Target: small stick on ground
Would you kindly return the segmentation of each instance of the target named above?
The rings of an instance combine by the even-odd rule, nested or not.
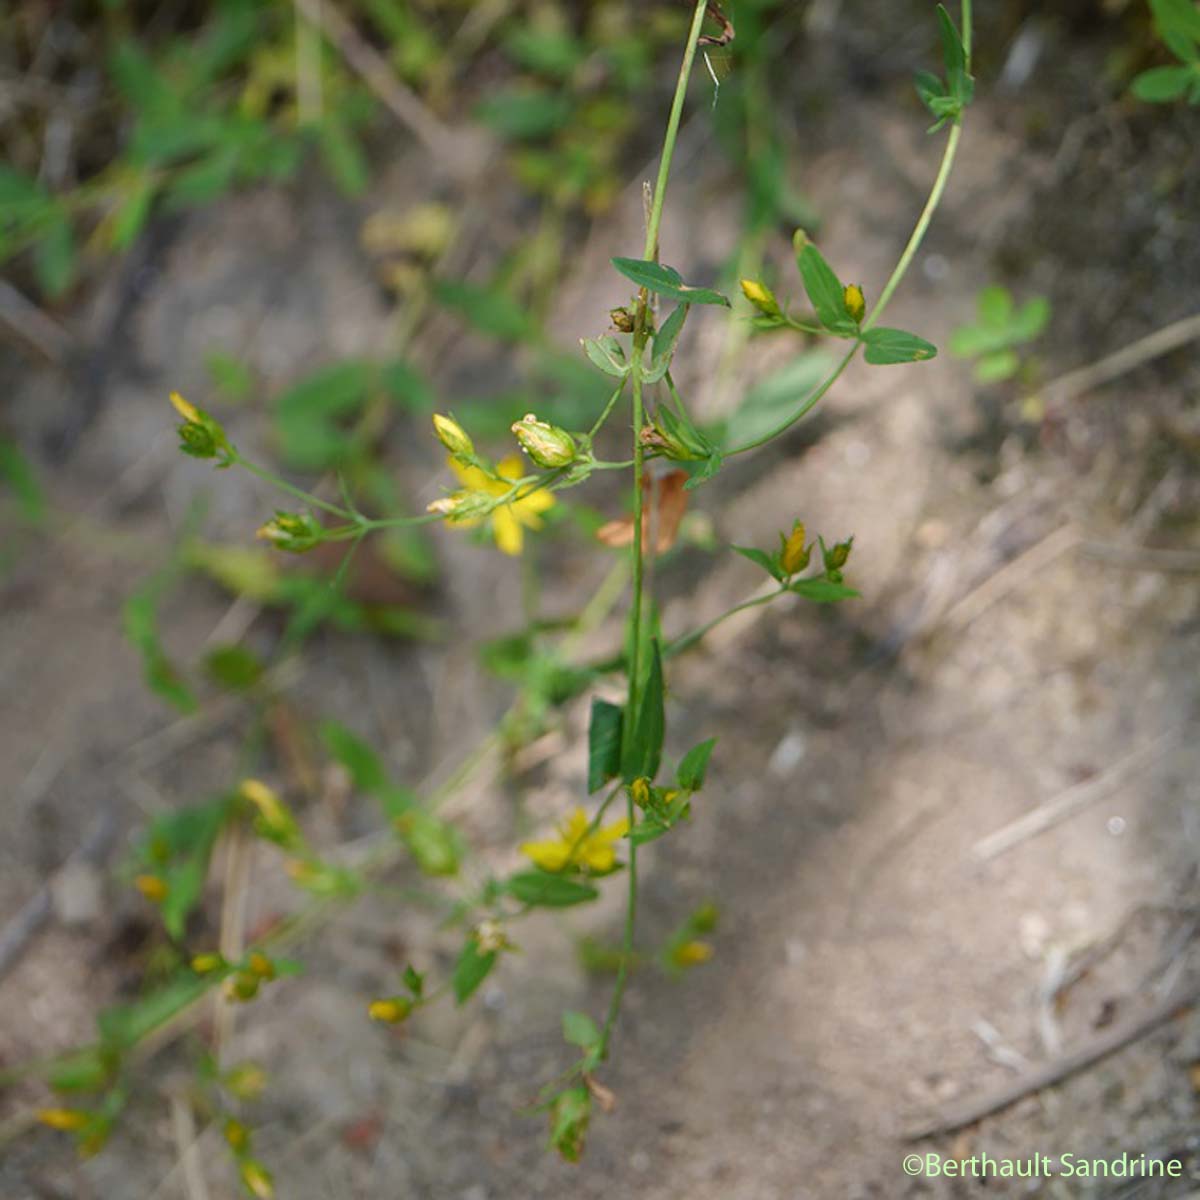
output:
[[[1200,314],[1196,314],[1171,324],[1088,366],[1070,372],[1053,381],[1040,390],[1048,401],[1064,403],[1098,386],[1109,382],[1132,370],[1200,337]]]
[[[227,962],[234,963],[240,961],[245,951],[246,912],[249,888],[250,860],[254,845],[240,822],[234,822],[227,833],[222,915],[219,945],[220,952]],[[223,986],[214,989],[214,1054],[219,1067],[227,1065],[224,1060],[232,1039],[235,1024],[236,1002],[227,994]]]
[[[1175,726],[1127,755],[1098,776],[1069,788],[1011,823],[975,843],[970,853],[982,862],[990,860],[1019,844],[1049,829],[1090,804],[1101,800],[1163,750],[1180,733],[1180,726]]]
[[[389,110],[440,162],[460,171],[467,171],[478,157],[473,147],[468,147],[461,136],[447,126],[427,108],[418,95],[399,80],[386,59],[361,37],[352,24],[331,0],[295,0],[295,5],[315,28],[321,30],[355,72]]]
[[[1041,1067],[995,1091],[946,1109],[939,1118],[904,1135],[904,1141],[919,1141],[962,1129],[1008,1107],[1027,1096],[1060,1082],[1147,1035],[1200,1002],[1200,981],[1177,989],[1145,1012],[1117,1025],[1077,1050]]]
[[[209,1200],[210,1194],[207,1187],[199,1156],[199,1148],[191,1106],[185,1097],[172,1094],[171,1101],[172,1127],[187,1200]]]

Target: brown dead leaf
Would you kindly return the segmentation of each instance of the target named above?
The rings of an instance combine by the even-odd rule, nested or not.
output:
[[[643,545],[649,546],[653,535],[654,554],[661,555],[674,545],[682,519],[687,509],[688,497],[684,489],[689,477],[684,470],[674,470],[658,478],[648,473],[643,479],[643,511],[642,527]],[[607,523],[598,530],[596,536],[601,543],[614,549],[632,545],[634,538],[633,516],[631,515]]]

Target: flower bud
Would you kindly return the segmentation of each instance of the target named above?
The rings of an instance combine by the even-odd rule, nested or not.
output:
[[[247,958],[246,963],[248,971],[263,981],[270,981],[276,978],[276,968],[274,963],[265,955],[258,951],[252,951]]]
[[[225,1140],[232,1150],[237,1154],[243,1153],[249,1149],[250,1141],[250,1132],[244,1124],[235,1118],[229,1117],[225,1123],[223,1133]]]
[[[455,457],[470,459],[475,455],[474,445],[470,437],[454,419],[440,414],[433,414],[433,422],[436,434],[444,447]]]
[[[374,1000],[368,1007],[368,1016],[373,1020],[389,1024],[398,1024],[404,1021],[412,1011],[412,1001],[404,997],[394,997]]]
[[[253,805],[257,812],[255,829],[263,837],[279,845],[287,847],[299,845],[301,839],[299,829],[294,817],[272,789],[257,779],[248,779],[243,781],[239,789],[239,795]]]
[[[249,1192],[258,1200],[271,1200],[274,1195],[274,1189],[272,1177],[265,1167],[254,1159],[245,1159],[240,1162],[239,1171],[243,1183]]]
[[[805,569],[810,561],[811,545],[805,546],[805,527],[802,522],[796,521],[790,534],[786,538],[781,534],[783,544],[780,556],[780,566],[785,576],[791,576]]]
[[[633,333],[636,326],[636,315],[630,308],[620,307],[610,310],[610,319],[614,328],[623,333]]]
[[[848,560],[854,540],[853,536],[845,541],[836,544],[830,548],[826,548],[822,542],[823,559],[826,570],[830,572],[839,571]]]
[[[630,795],[633,801],[639,808],[646,809],[650,803],[651,795],[649,780],[644,777],[638,777],[630,785]]]
[[[137,876],[134,880],[134,885],[146,900],[154,904],[161,904],[165,899],[169,890],[166,881],[157,875],[143,874]]]
[[[303,553],[315,547],[323,540],[324,528],[310,513],[293,513],[277,510],[273,519],[260,527],[256,532],[256,538],[268,541],[277,549],[293,553]]]
[[[203,975],[212,973],[223,968],[226,964],[224,957],[218,953],[202,953],[194,956],[191,960],[191,969],[197,974]]]
[[[247,971],[240,971],[225,983],[225,993],[228,999],[241,1002],[248,1002],[257,996],[261,981],[259,976]]]
[[[257,1063],[247,1062],[232,1068],[224,1077],[224,1085],[235,1097],[245,1100],[255,1099],[264,1091],[267,1079],[265,1071]]]
[[[202,458],[219,458],[223,461],[219,465],[228,466],[232,461],[232,450],[222,427],[209,414],[190,403],[177,392],[172,392],[169,397],[171,404],[183,419],[183,423],[178,427],[181,451],[193,457]]]
[[[534,414],[528,414],[519,421],[514,423],[511,428],[522,448],[536,465],[550,469],[568,466],[576,459],[578,451],[575,441],[569,433],[558,427],[537,419]]]
[[[671,954],[671,961],[677,968],[687,968],[701,965],[709,961],[713,955],[713,949],[711,945],[705,942],[697,940],[688,940],[675,947]]]
[[[761,282],[749,279],[742,279],[740,283],[741,289],[746,298],[762,315],[770,317],[777,317],[781,315],[781,309],[773,292]]]
[[[485,919],[474,929],[474,936],[480,954],[496,953],[512,947],[500,922],[490,919]]]
[[[41,1123],[55,1130],[66,1132],[75,1132],[86,1126],[91,1118],[91,1114],[84,1110],[64,1108],[46,1108],[37,1111],[36,1116]]]
[[[851,318],[857,323],[863,319],[866,307],[864,294],[860,286],[852,284],[844,287],[843,296],[846,309]]]
[[[702,461],[711,457],[714,449],[703,436],[690,423],[686,423],[669,408],[659,406],[652,422],[643,426],[640,437],[643,447],[655,451],[671,461]]]

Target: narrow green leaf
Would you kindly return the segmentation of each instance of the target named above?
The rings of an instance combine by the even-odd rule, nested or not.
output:
[[[588,1014],[577,1011],[565,1011],[562,1016],[564,1040],[585,1050],[589,1050],[599,1045],[601,1038],[601,1033],[595,1022]]]
[[[333,116],[327,116],[320,124],[319,138],[323,162],[330,176],[341,191],[347,196],[354,197],[361,195],[369,182],[369,171],[364,153],[353,133],[344,122]]]
[[[65,211],[56,210],[53,218],[34,247],[34,267],[41,289],[52,299],[57,299],[68,289],[74,280],[77,268],[76,246],[71,221]]]
[[[611,260],[613,266],[628,279],[651,292],[691,304],[719,305],[730,308],[730,301],[723,295],[715,290],[687,285],[683,280],[679,272],[670,267],[647,260],[616,257]]]
[[[115,1050],[131,1048],[203,995],[220,980],[217,975],[197,976],[189,971],[131,1004],[106,1009],[99,1014],[97,1021],[102,1043]]]
[[[1138,99],[1153,103],[1169,102],[1182,96],[1197,74],[1191,66],[1165,66],[1148,70],[1138,75],[1132,82],[1131,90]]]
[[[858,327],[846,307],[843,285],[831,267],[811,241],[806,240],[797,253],[797,262],[806,292],[822,325],[833,334],[845,337],[854,336]]]
[[[935,357],[937,353],[936,347],[913,334],[901,330],[876,327],[864,333],[863,338],[866,347],[865,358],[868,363],[874,365],[888,365],[924,361]]]
[[[659,644],[656,638],[651,643],[649,670],[633,726],[625,725],[622,750],[622,775],[625,782],[644,777],[652,780],[658,774],[665,732],[664,684]]]
[[[1172,32],[1188,38],[1196,42],[1200,42],[1200,11],[1191,0],[1150,0],[1150,6],[1154,14],[1155,23],[1162,34]]]
[[[688,304],[679,304],[662,324],[656,333],[653,340],[651,363],[644,377],[646,383],[659,382],[669,370],[673,356],[690,308]]]
[[[493,951],[481,954],[476,938],[472,934],[467,939],[456,963],[452,978],[452,986],[457,1003],[461,1005],[471,996],[489,974],[497,959],[497,952]]]
[[[988,384],[1001,382],[1011,378],[1017,373],[1021,362],[1018,355],[1013,349],[1004,349],[986,353],[978,359],[973,373],[976,381],[981,384]]]
[[[774,557],[766,552],[754,547],[731,546],[733,550],[766,571],[775,579],[782,581],[783,577],[781,570]]]
[[[715,746],[716,738],[710,738],[689,750],[680,763],[676,775],[677,782],[680,788],[690,791],[698,791],[703,787],[709,761]]]
[[[349,772],[355,787],[360,791],[370,794],[378,793],[387,788],[389,783],[387,771],[379,757],[369,745],[343,725],[335,721],[330,720],[323,723],[320,729],[320,737],[328,753]]]
[[[45,494],[30,463],[15,442],[0,435],[0,477],[14,492],[26,519],[33,523],[39,523],[44,517],[47,509]]]
[[[588,736],[588,794],[594,793],[609,779],[620,774],[623,708],[598,698],[593,698]]]
[[[623,378],[629,373],[630,365],[620,344],[615,338],[607,335],[597,339],[583,338],[581,342],[587,356],[602,372],[616,378]]]
[[[600,894],[592,885],[567,877],[535,869],[515,874],[504,882],[502,890],[522,903],[534,907],[567,907],[593,900]]]
[[[538,334],[537,322],[510,297],[498,288],[480,286],[462,281],[442,280],[435,284],[434,295],[442,305],[457,312],[478,331],[504,341],[524,341],[536,338]]]
[[[790,586],[789,590],[809,600],[819,603],[831,603],[859,597],[860,593],[844,584],[836,583],[823,578],[797,581]]]

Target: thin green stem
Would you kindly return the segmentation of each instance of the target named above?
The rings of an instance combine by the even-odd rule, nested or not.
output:
[[[636,862],[637,846],[632,837],[629,843],[628,890],[621,958],[617,977],[602,1031],[599,1048],[599,1059],[606,1058],[611,1038],[620,1009],[633,958],[638,888]],[[634,830],[636,814],[632,793],[627,790],[627,818],[630,831]]]
[[[233,461],[253,475],[274,487],[308,504],[352,522],[359,519],[356,513],[321,499],[299,488],[243,457],[235,450],[233,454]]]
[[[589,441],[594,439],[607,420],[625,389],[626,379],[622,378],[618,386],[615,390],[588,434]]]
[[[943,197],[957,154],[962,131],[962,117],[961,112],[950,131],[937,175],[927,200],[904,250],[872,311],[860,328],[864,334],[876,325],[910,267],[925,237],[934,215]],[[752,450],[776,438],[804,416],[821,400],[850,364],[864,342],[857,340],[827,378],[810,394],[796,411],[767,435],[737,446],[726,452],[726,457]],[[962,0],[963,38],[969,72],[972,29],[972,0]]]
[[[745,610],[767,604],[788,592],[788,588],[784,586],[776,590],[761,596],[756,596],[733,607],[700,627],[669,642],[663,649],[663,657],[668,658],[686,651],[705,637],[713,629],[735,615]]]

